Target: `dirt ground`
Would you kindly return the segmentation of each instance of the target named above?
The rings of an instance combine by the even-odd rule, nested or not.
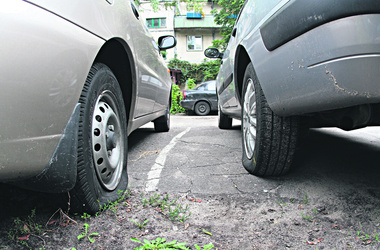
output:
[[[96,216],[67,214],[55,211],[60,207],[64,213],[67,209],[68,197],[35,193],[4,185],[0,186],[2,199],[7,204],[1,203],[0,232],[0,249],[133,249],[143,245],[131,240],[133,238],[152,241],[159,237],[164,238],[169,242],[175,240],[179,243],[184,242],[189,249],[195,249],[213,245],[215,249],[380,249],[379,232],[380,220],[379,201],[371,196],[356,194],[334,200],[319,200],[302,193],[297,197],[280,197],[278,190],[265,190],[255,196],[242,194],[238,195],[216,195],[201,197],[194,197],[190,194],[154,193],[145,193],[132,187],[120,200]],[[88,223],[87,234],[83,228]],[[77,238],[85,232],[83,239]],[[20,232],[19,228],[25,229],[25,233]],[[35,215],[31,214],[34,209]]]

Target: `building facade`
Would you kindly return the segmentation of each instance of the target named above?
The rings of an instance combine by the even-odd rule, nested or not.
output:
[[[174,35],[177,39],[177,46],[172,50],[168,50],[166,56],[166,61],[177,56],[178,59],[188,61],[192,63],[201,63],[205,58],[203,51],[212,45],[213,40],[222,38],[219,32],[220,26],[215,24],[213,14],[210,12],[215,8],[220,8],[212,1],[197,1],[185,2],[177,1],[177,6],[165,8],[164,3],[169,1],[160,1],[159,9],[157,11],[153,11],[152,6],[148,0],[141,1],[139,8],[140,16],[155,39],[157,40],[159,36],[166,35]]]

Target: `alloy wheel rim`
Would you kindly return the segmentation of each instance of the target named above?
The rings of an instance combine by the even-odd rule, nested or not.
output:
[[[104,91],[98,98],[95,105],[92,122],[92,149],[96,173],[99,181],[104,188],[110,191],[114,190],[120,182],[121,177],[124,164],[124,131],[122,130],[114,95],[109,91]]]
[[[243,111],[243,134],[244,148],[246,155],[248,159],[252,159],[254,152],[256,141],[257,126],[256,111],[256,102],[255,89],[254,84],[252,79],[248,79],[247,84],[247,88],[244,96]]]

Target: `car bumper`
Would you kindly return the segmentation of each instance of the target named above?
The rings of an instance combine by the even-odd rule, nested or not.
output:
[[[195,100],[183,100],[180,102],[180,106],[185,109],[188,110],[194,110],[194,108]]]

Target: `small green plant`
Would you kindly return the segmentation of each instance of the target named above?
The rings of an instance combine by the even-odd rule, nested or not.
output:
[[[91,217],[91,215],[86,213],[83,213],[83,215],[81,215],[81,218],[87,220],[85,219],[90,219]]]
[[[90,242],[93,243],[95,242],[95,239],[93,237],[97,236],[100,234],[95,232],[94,233],[90,233],[89,235],[88,231],[89,225],[90,224],[84,223],[84,227],[83,225],[84,232],[81,232],[83,233],[77,236],[78,240],[80,240],[86,237],[87,237]]]
[[[374,242],[372,241],[377,241],[375,242],[380,243],[380,235],[379,233],[375,233],[372,235],[365,233],[361,231],[357,231],[356,234],[358,236],[357,238],[361,240],[361,241],[366,243],[367,246],[368,242],[370,244]]]
[[[187,214],[188,209],[188,205],[187,205],[183,207],[182,206],[181,204],[176,204],[174,208],[173,208],[170,206],[167,207],[168,211],[167,216],[168,216],[170,220],[174,221],[179,220],[177,221],[183,222],[187,220],[190,217],[191,213],[192,212],[188,212]]]
[[[302,218],[309,221],[310,222],[312,222],[314,218],[314,216],[310,216],[303,213],[301,213]]]
[[[144,228],[145,226],[146,228],[147,223],[149,220],[150,219],[145,220],[142,224],[131,219],[129,220],[136,224],[139,228],[140,229]]]
[[[140,243],[142,246],[133,249],[135,250],[139,250],[158,249],[182,249],[186,250],[190,249],[186,247],[186,243],[177,243],[177,240],[172,241],[170,242],[166,242],[166,240],[167,239],[158,237],[154,240],[151,241],[144,239],[144,243],[139,240],[135,238],[131,238],[132,241]]]
[[[172,242],[167,242],[165,238],[161,238],[159,237],[154,240],[151,241],[144,239],[143,242],[139,240],[136,238],[131,238],[132,241],[139,243],[143,245],[133,249],[136,250],[153,250],[160,249],[167,250],[174,249],[189,250],[189,249],[186,245],[186,243],[177,243],[177,240],[171,241]],[[197,245],[194,245],[195,249],[200,250],[211,250],[215,246],[211,243],[207,244],[202,247]]]
[[[305,204],[309,204],[308,195],[305,191],[304,196],[303,204],[304,203]]]
[[[122,190],[118,190],[118,196],[117,200],[111,203],[112,202],[109,202],[100,207],[99,211],[97,212],[95,216],[97,216],[104,212],[108,210],[111,211],[116,217],[118,210],[119,212],[119,206],[122,205],[126,205],[127,203],[126,201],[129,196],[131,195],[131,191],[128,189],[124,191]]]
[[[31,234],[36,235],[41,235],[42,233],[42,225],[38,224],[35,220],[36,215],[36,211],[34,208],[32,211],[31,209],[31,214],[24,220],[21,219],[17,217],[14,221],[15,228],[9,231],[8,232],[8,238],[12,240],[19,240],[19,242],[23,245],[27,246],[27,243],[23,240],[26,240]]]
[[[379,244],[380,242],[380,236],[379,238],[380,234],[379,233],[375,233],[374,238]]]
[[[148,198],[142,196],[142,201],[144,206],[148,206],[149,205],[153,207],[158,207],[163,214],[167,216],[170,220],[184,222],[190,217],[191,213],[188,206],[189,205],[183,206],[181,204],[177,203],[177,199],[170,200],[168,194],[164,195],[166,196],[161,196],[157,194],[152,195]]]
[[[286,202],[278,201],[278,204],[282,207],[283,207],[287,206]]]
[[[210,250],[215,247],[214,246],[212,243],[210,243],[208,244],[203,246],[203,248],[200,247],[196,244],[194,245],[196,249],[197,250]]]

